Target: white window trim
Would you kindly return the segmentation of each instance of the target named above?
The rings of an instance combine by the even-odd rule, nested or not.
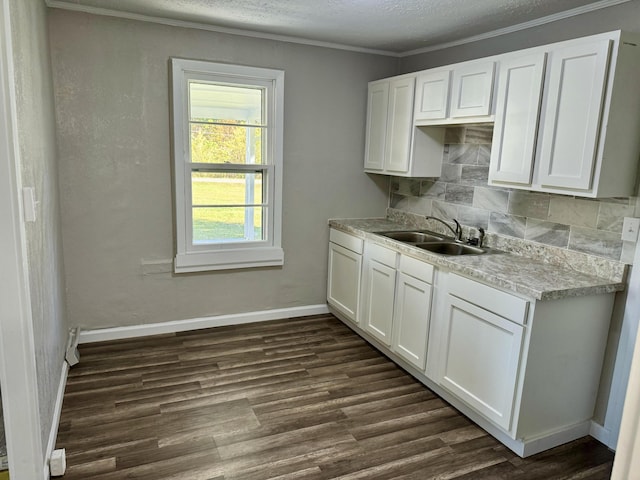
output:
[[[284,264],[284,253],[281,247],[283,143],[284,107],[284,71],[254,67],[172,58],[172,116],[174,196],[176,231],[176,253],[174,265],[174,273],[184,273],[215,270],[280,266]],[[267,237],[265,241],[247,242],[237,242],[195,246],[190,243],[191,219],[191,164],[185,162],[189,157],[188,95],[187,88],[189,79],[222,80],[234,80],[247,85],[267,85],[267,119],[268,131],[267,156],[269,163],[265,165],[251,165],[252,169],[263,169],[267,176],[267,191],[269,210],[266,223]]]

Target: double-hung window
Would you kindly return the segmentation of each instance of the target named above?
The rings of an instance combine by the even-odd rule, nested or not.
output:
[[[175,197],[176,245],[175,272],[184,272],[282,265],[284,257],[281,245],[282,146],[284,71],[173,58],[172,63],[174,184]]]

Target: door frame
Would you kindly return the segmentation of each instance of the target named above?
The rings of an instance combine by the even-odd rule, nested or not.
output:
[[[0,0],[0,226],[0,269],[2,276],[0,287],[0,379],[10,474],[14,478],[48,478],[48,467],[44,459],[41,423],[39,412],[37,375],[29,281],[27,248],[21,198],[20,158],[17,137],[17,115],[9,0]]]
[[[622,423],[618,440],[611,479],[614,480],[627,480],[640,478],[636,475],[640,468],[640,340],[640,336],[636,342],[633,356],[627,393],[622,416]],[[634,477],[632,472],[636,472]]]

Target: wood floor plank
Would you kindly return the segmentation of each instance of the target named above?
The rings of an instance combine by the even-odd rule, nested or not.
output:
[[[56,446],[67,450],[67,480],[298,480],[361,479],[542,480],[608,480],[614,454],[593,439],[586,438],[522,460],[386,358],[330,314],[83,345],[79,346],[82,362],[70,370]]]

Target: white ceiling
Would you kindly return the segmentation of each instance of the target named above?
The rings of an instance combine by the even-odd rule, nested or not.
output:
[[[174,24],[188,23],[196,27],[268,38],[278,38],[296,42],[337,46],[356,50],[375,51],[396,55],[432,50],[517,30],[625,2],[631,0],[45,0],[48,6]]]

